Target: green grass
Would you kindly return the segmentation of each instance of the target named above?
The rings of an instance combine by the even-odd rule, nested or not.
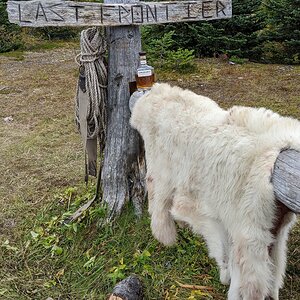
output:
[[[0,53],[0,56],[11,58],[17,61],[22,61],[25,59],[25,55],[27,51],[42,51],[53,50],[61,48],[73,47],[77,45],[77,43],[76,42],[71,40],[68,42],[56,40],[45,40],[31,39],[30,41],[26,42],[23,48],[15,51]]]
[[[0,106],[1,118],[12,115],[15,120],[10,124],[0,123],[0,299],[70,299],[106,299],[116,282],[133,273],[138,275],[143,281],[146,299],[226,299],[226,288],[219,283],[218,272],[214,261],[208,258],[206,247],[202,239],[193,235],[186,229],[179,229],[178,244],[170,248],[160,245],[151,235],[147,210],[139,220],[135,218],[130,202],[114,224],[104,223],[105,210],[97,202],[76,225],[65,225],[63,221],[72,212],[93,195],[94,189],[93,183],[87,189],[83,184],[83,153],[80,138],[75,127],[73,107],[75,91],[77,67],[74,61],[75,49],[70,46],[37,52],[24,52],[24,59],[18,62],[13,55],[0,56]],[[190,74],[157,71],[158,80],[182,86],[212,98],[225,108],[235,105],[264,106],[280,113],[300,119],[300,87],[299,82],[300,66],[264,65],[246,62],[231,66],[214,58],[195,61],[196,71]],[[299,257],[300,253],[300,227],[298,223],[290,236],[287,273],[284,288],[281,292],[281,299],[300,299]],[[178,283],[204,285],[214,288],[206,294],[180,287]]]
[[[114,224],[106,224],[105,219],[105,209],[97,203],[94,207],[90,209],[82,220],[72,224],[63,224],[69,215],[76,210],[81,203],[93,196],[94,188],[87,189],[83,188],[68,188],[62,193],[54,195],[52,203],[41,211],[37,216],[31,229],[26,232],[23,240],[18,243],[12,243],[4,242],[1,248],[2,256],[7,259],[0,292],[7,299],[39,299],[48,295],[56,299],[104,299],[118,281],[133,273],[137,274],[143,281],[145,288],[146,299],[186,299],[196,293],[189,290],[180,288],[177,282],[204,285],[215,288],[207,293],[202,292],[202,299],[224,299],[221,295],[225,288],[218,283],[218,272],[213,262],[208,258],[206,249],[202,240],[194,237],[186,228],[179,231],[178,245],[170,248],[163,247],[152,237],[149,224],[149,219],[146,214],[139,220],[134,215],[132,206],[128,205],[120,218]]]
[[[24,60],[25,56],[24,58],[24,51],[20,50],[16,50],[18,51],[15,51],[0,53],[0,56],[12,58],[18,61],[20,61]]]
[[[26,45],[26,51],[34,51],[49,50],[53,50],[59,48],[64,48],[74,46],[76,45],[76,42],[71,40],[68,42],[66,42],[62,40],[41,40],[43,41],[38,41],[38,42],[31,45]]]

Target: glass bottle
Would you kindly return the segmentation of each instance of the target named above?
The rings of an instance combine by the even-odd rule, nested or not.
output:
[[[138,90],[149,89],[152,87],[155,81],[154,74],[154,68],[151,66],[147,65],[146,57],[146,53],[144,52],[139,52],[140,60],[139,65],[136,72],[136,80],[137,88]]]

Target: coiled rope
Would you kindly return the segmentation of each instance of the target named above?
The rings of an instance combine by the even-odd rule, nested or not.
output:
[[[80,43],[81,53],[76,56],[76,61],[79,66],[79,71],[80,71],[76,97],[75,98],[75,120],[83,139],[85,149],[88,155],[89,163],[86,163],[87,171],[90,175],[96,176],[96,171],[97,147],[97,139],[98,137],[100,148],[100,153],[103,152],[106,136],[107,112],[107,69],[105,61],[105,55],[107,48],[106,41],[104,37],[96,27],[92,27],[82,31],[81,34]]]
[[[90,139],[99,138],[101,146],[105,143],[107,115],[106,111],[107,103],[107,69],[104,56],[106,52],[107,48],[106,40],[96,27],[92,27],[82,31],[80,41],[81,53],[76,57],[76,61],[81,68],[80,72],[83,70],[85,78],[85,87],[89,97],[89,102],[87,110],[88,113],[87,118],[87,138]],[[77,95],[75,103],[75,111],[76,123],[80,130],[79,105],[79,100]]]

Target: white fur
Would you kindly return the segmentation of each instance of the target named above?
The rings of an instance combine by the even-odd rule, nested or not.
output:
[[[149,211],[151,215],[151,226],[154,237],[166,245],[172,245],[176,240],[176,228],[174,220],[184,222],[190,225],[194,232],[203,235],[208,245],[210,256],[216,259],[220,269],[220,278],[223,283],[231,282],[228,299],[233,300],[262,300],[268,296],[278,299],[278,293],[285,272],[286,256],[286,242],[289,229],[296,218],[293,213],[285,214],[285,220],[276,237],[271,232],[276,216],[276,203],[270,179],[274,163],[280,151],[285,148],[300,150],[300,122],[294,119],[282,117],[270,110],[235,106],[227,111],[222,109],[212,100],[189,91],[163,84],[156,84],[149,93],[138,100],[133,108],[131,123],[141,134],[145,142],[149,196]],[[271,256],[268,249],[274,244]]]

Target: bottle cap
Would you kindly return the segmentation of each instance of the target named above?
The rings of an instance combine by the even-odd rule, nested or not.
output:
[[[139,53],[140,56],[145,56],[146,54],[147,53],[142,51],[140,52]]]

